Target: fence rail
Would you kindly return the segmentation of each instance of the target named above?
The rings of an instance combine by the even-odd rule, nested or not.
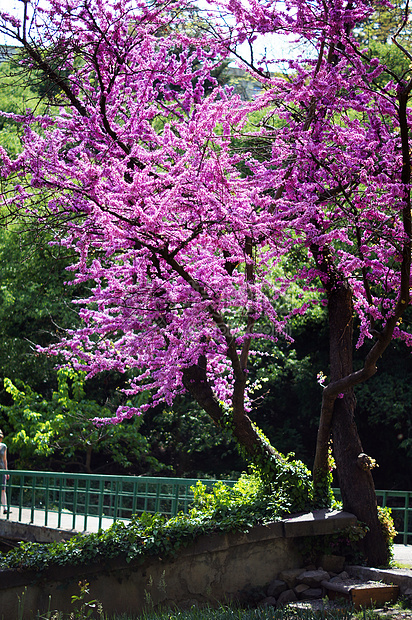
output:
[[[412,491],[382,490],[376,490],[378,505],[383,507],[388,506],[391,510],[397,534],[395,539],[395,543],[404,544],[412,544]],[[337,500],[341,499],[340,489],[332,489]]]
[[[388,506],[391,508],[392,514],[395,524],[395,528],[398,533],[398,541],[401,539],[403,544],[412,544],[412,492],[392,491],[377,491],[378,501],[382,506]]]
[[[175,516],[179,511],[187,512],[193,499],[192,487],[197,483],[198,479],[189,479],[158,477],[99,475],[14,470],[0,472],[9,474],[9,479],[6,484],[9,505],[13,508],[13,518],[21,521],[24,513],[30,512],[30,519],[33,523],[35,514],[43,514],[43,524],[59,528],[70,521],[71,529],[79,529],[79,521],[83,530],[88,530],[88,523],[92,518],[99,527],[117,519],[130,520],[132,515],[147,512]],[[412,491],[403,491],[377,490],[379,505],[390,506],[398,534],[394,542],[412,545]],[[202,483],[209,487],[216,483],[216,480],[202,479]],[[225,480],[225,484],[231,486],[235,485],[235,480]],[[340,499],[340,489],[333,489],[336,498]]]
[[[62,527],[62,522],[67,523],[70,515],[72,529],[79,529],[79,516],[81,517],[82,527],[86,532],[90,518],[97,519],[99,528],[109,520],[130,520],[132,515],[144,513],[161,513],[167,516],[174,516],[181,511],[186,512],[193,499],[192,487],[197,483],[199,479],[180,479],[160,477],[153,478],[149,477],[81,474],[49,472],[38,472],[18,470],[1,471],[10,476],[6,484],[8,502],[13,511],[12,517],[21,521],[23,513],[30,509],[30,519],[33,523],[35,514],[44,513],[44,525],[49,526],[50,515],[57,515],[57,523],[53,517],[53,527]],[[215,484],[216,480],[205,479],[200,481],[207,486]],[[236,481],[225,481],[230,487]]]

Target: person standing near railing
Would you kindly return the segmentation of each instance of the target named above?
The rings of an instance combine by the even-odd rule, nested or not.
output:
[[[8,470],[7,457],[7,446],[3,442],[4,435],[2,430],[0,430],[0,469]],[[3,514],[8,514],[9,513],[7,501],[6,486],[6,482],[9,478],[9,474],[1,476],[1,503],[3,507]]]

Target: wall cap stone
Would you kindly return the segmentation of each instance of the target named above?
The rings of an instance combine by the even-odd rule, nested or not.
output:
[[[364,580],[370,580],[381,581],[387,584],[395,584],[399,586],[402,593],[404,594],[410,588],[412,589],[412,569],[394,569],[386,568],[382,569],[352,565],[347,567],[348,572],[353,576],[357,577]]]
[[[285,537],[315,536],[331,534],[344,529],[352,525],[356,525],[358,519],[352,514],[344,511],[336,510],[321,509],[310,512],[299,514],[283,520]]]

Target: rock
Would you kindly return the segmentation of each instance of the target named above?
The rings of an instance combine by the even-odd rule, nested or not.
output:
[[[294,589],[294,590],[298,597],[302,597],[300,596],[305,593],[306,590],[310,589],[310,586],[306,585],[308,584],[301,584],[297,585]]]
[[[329,593],[332,593],[333,597],[335,594],[333,593],[339,593],[343,596],[348,595],[353,584],[346,581],[340,580],[335,582],[327,581],[326,580],[321,582],[322,587],[326,590],[329,597]]]
[[[292,588],[296,585],[298,577],[304,572],[302,569],[290,569],[283,571],[278,575],[278,579],[283,581],[287,584],[288,588]]]
[[[258,603],[260,601],[265,599],[266,598],[266,594],[264,590],[259,588],[255,588],[251,593],[250,598],[254,603]]]
[[[259,602],[258,605],[258,607],[276,607],[277,601],[275,597],[269,596],[271,597],[267,597]]]
[[[345,557],[331,554],[327,554],[320,557],[319,559],[319,563],[325,571],[339,573],[343,570],[345,563]]]
[[[294,602],[298,600],[296,594],[292,588],[281,593],[278,598],[276,607],[278,608],[290,602]]]
[[[322,598],[322,594],[323,592],[321,588],[309,588],[304,593],[302,598],[310,600]]]
[[[286,590],[287,586],[285,582],[281,580],[277,579],[274,579],[269,585],[267,589],[267,596],[270,597],[278,597],[280,593]]]
[[[328,580],[332,583],[339,583],[347,580],[351,578],[350,577],[349,574],[345,571],[344,571],[340,573],[339,574],[332,577]]]
[[[305,571],[299,575],[298,580],[300,583],[304,583],[310,586],[314,586],[318,585],[325,580],[329,580],[329,575],[326,571],[322,570],[317,570],[313,571]]]
[[[342,577],[341,577],[338,575],[335,576],[329,580],[331,584],[332,583],[342,583],[343,581]]]
[[[258,604],[261,601],[267,598],[267,594],[262,588],[258,587],[249,587],[242,590],[238,595],[238,600],[245,604],[248,603],[254,605]]]

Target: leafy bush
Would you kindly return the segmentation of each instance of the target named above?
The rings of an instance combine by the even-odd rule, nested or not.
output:
[[[299,549],[305,562],[309,564],[316,563],[323,554],[345,556],[348,563],[359,564],[364,564],[364,558],[359,547],[359,543],[365,536],[369,529],[362,522],[349,526],[343,530],[332,534],[317,537],[309,536],[301,537],[299,541]]]
[[[302,461],[296,460],[293,452],[285,456],[280,453],[269,457],[263,446],[265,444],[270,446],[270,442],[261,429],[254,425],[255,430],[262,441],[261,445],[257,447],[253,456],[247,453],[244,447],[238,442],[237,447],[240,454],[249,465],[250,470],[255,472],[267,489],[266,494],[273,495],[276,505],[283,506],[284,511],[295,512],[302,512],[312,507],[313,501],[313,484],[311,472]],[[230,430],[230,421],[226,424]]]
[[[226,487],[223,482],[217,483],[210,491],[200,481],[194,488],[194,499],[193,506],[189,514],[181,514],[168,520],[159,514],[152,515],[147,513],[135,518],[127,525],[120,521],[116,522],[107,530],[87,535],[78,534],[69,541],[43,544],[29,542],[21,543],[19,547],[2,556],[0,563],[0,569],[12,569],[41,571],[53,565],[80,565],[124,555],[128,561],[149,556],[171,557],[183,546],[188,544],[202,534],[233,531],[247,531],[255,525],[279,519],[289,513],[290,500],[285,498],[281,502],[269,491],[258,474],[242,475],[233,488]]]
[[[377,506],[378,514],[378,518],[382,529],[384,534],[385,541],[387,545],[388,549],[388,560],[390,561],[393,557],[393,542],[397,532],[394,525],[391,508],[387,506],[385,507]]]
[[[199,518],[208,519],[219,524],[224,530],[236,529],[244,531],[261,522],[273,521],[289,512],[290,503],[284,498],[277,501],[276,495],[268,490],[258,473],[241,476],[237,483],[231,488],[227,486],[223,482],[219,482],[210,489],[200,482],[194,488],[194,498],[193,507],[190,513],[191,518],[195,519]]]

